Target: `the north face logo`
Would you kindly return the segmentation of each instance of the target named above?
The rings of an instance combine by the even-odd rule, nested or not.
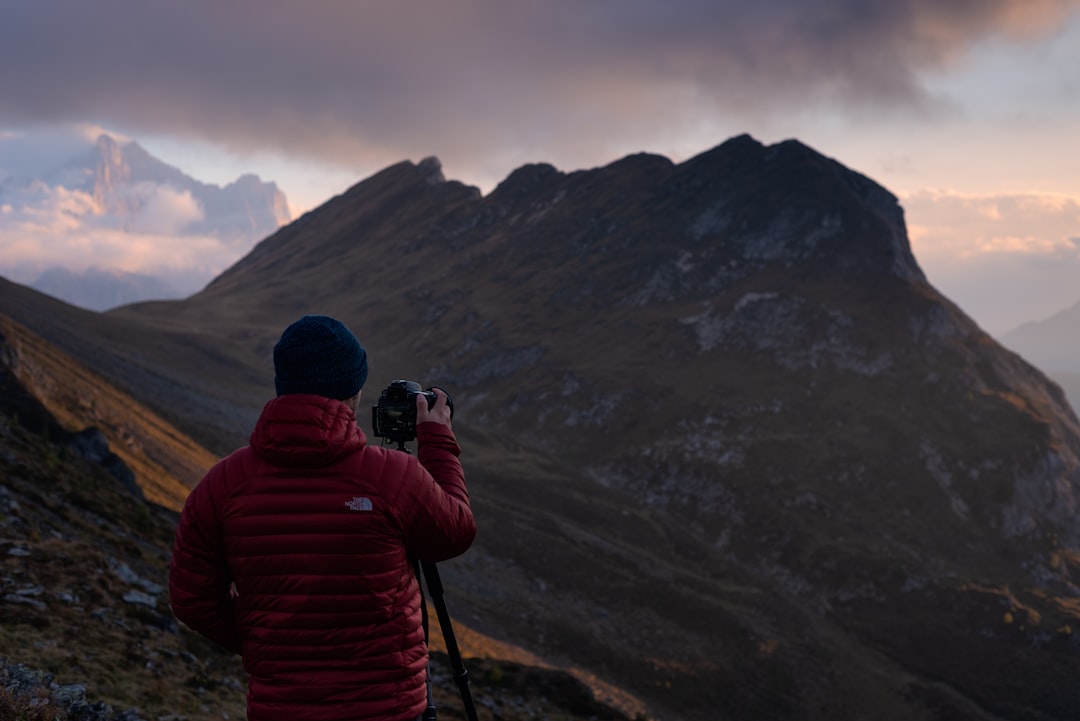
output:
[[[350,511],[369,511],[373,510],[373,505],[371,500],[366,497],[355,497],[344,504]]]

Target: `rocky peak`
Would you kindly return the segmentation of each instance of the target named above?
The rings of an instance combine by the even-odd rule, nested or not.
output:
[[[98,207],[108,212],[131,212],[130,204],[121,202],[117,192],[118,186],[131,180],[131,169],[126,161],[122,147],[109,135],[101,134],[96,141],[92,158],[92,176],[88,181],[89,187],[87,188]]]
[[[698,240],[707,239],[736,246],[741,257],[748,261],[770,261],[788,265],[798,264],[821,274],[880,272],[911,281],[926,281],[911,251],[902,211],[896,197],[876,183],[793,139],[768,147],[743,134],[682,164],[673,181],[673,187],[694,194],[707,204],[693,221],[691,232]]]
[[[443,175],[441,161],[435,156],[429,156],[422,159],[417,166],[417,171],[423,175],[429,184],[437,184],[446,182],[445,176]]]

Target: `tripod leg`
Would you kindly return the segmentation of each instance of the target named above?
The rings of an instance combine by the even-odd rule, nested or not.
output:
[[[437,711],[434,701],[429,655],[429,659],[425,674],[425,680],[427,699],[427,706],[421,717],[422,721],[436,721]],[[414,560],[413,565],[418,584],[420,595],[420,602],[425,644],[429,642],[429,620],[426,602],[424,598],[423,585],[421,581],[421,567],[419,561]]]
[[[468,721],[477,721],[477,713],[469,686],[468,673],[459,650],[449,614],[446,607],[443,595],[443,588],[436,564],[429,562],[420,562],[423,572],[436,612],[444,638],[454,677],[460,692]]]

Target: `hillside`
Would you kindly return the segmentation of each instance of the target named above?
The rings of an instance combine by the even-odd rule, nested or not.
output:
[[[42,418],[51,418],[64,433],[80,434],[78,440],[70,442],[83,454],[93,459],[106,455],[116,455],[116,464],[130,470],[130,485],[137,484],[139,494],[155,504],[179,511],[189,491],[217,458],[147,408],[35,335],[0,315],[0,369],[42,405]],[[13,402],[9,398],[4,405],[10,412]]]
[[[243,678],[239,664],[177,626],[167,605],[166,574],[177,510],[187,490],[162,467],[181,468],[206,461],[206,452],[196,448],[150,414],[26,330],[0,316],[0,644],[0,663],[6,688],[25,678],[18,665],[56,677],[71,702],[107,704],[118,709],[137,707],[156,717],[173,711],[194,718],[221,718],[222,711],[242,718],[243,702],[235,692]],[[101,422],[99,426],[84,426],[87,415]],[[88,444],[95,428],[104,433]]]
[[[394,377],[441,384],[451,390],[480,536],[469,555],[446,565],[444,576],[464,624],[563,666],[575,666],[641,698],[656,718],[883,719],[1072,719],[1080,713],[1076,686],[1080,543],[1080,426],[1059,388],[1023,359],[1000,346],[927,282],[909,248],[902,210],[892,193],[794,140],[767,147],[743,135],[683,163],[641,153],[589,171],[563,173],[543,163],[518,169],[487,196],[443,177],[436,160],[392,165],[277,232],[187,301],[143,304],[81,319],[22,288],[0,282],[0,310],[29,325],[221,454],[241,443],[272,386],[271,347],[281,328],[306,311],[337,315],[356,331],[370,353],[369,399]]]
[[[0,315],[0,718],[7,719],[6,689],[23,708],[49,698],[53,707],[83,721],[108,721],[163,718],[201,720],[244,717],[244,673],[238,661],[177,623],[169,610],[166,590],[168,561],[178,512],[187,490],[162,468],[191,469],[211,461],[206,452],[38,337]],[[528,653],[460,625],[455,629],[472,676],[472,690],[483,720],[531,718],[541,714],[554,720],[599,719],[618,721],[627,716],[595,698],[605,697],[631,714],[642,707],[632,696],[590,678],[550,667]],[[461,715],[461,706],[440,635],[435,630],[433,670],[440,709]],[[85,426],[87,416],[101,425]]]
[[[250,351],[241,345],[226,344],[210,332],[193,327],[176,328],[157,324],[135,323],[74,307],[0,277],[0,312],[49,340],[56,347],[76,357],[82,365],[155,410],[163,420],[180,425],[195,442],[217,454],[246,442],[246,433],[235,429],[249,426],[267,392],[273,391],[272,380],[251,367]],[[226,436],[219,433],[222,428],[230,429]],[[242,330],[237,333],[241,337],[249,331]]]

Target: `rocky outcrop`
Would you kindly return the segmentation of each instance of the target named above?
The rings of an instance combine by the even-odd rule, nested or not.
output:
[[[100,465],[115,478],[131,493],[140,498],[144,498],[142,490],[136,481],[135,475],[120,457],[110,450],[108,440],[103,432],[95,427],[89,427],[69,435],[67,439],[67,445],[75,455]]]

